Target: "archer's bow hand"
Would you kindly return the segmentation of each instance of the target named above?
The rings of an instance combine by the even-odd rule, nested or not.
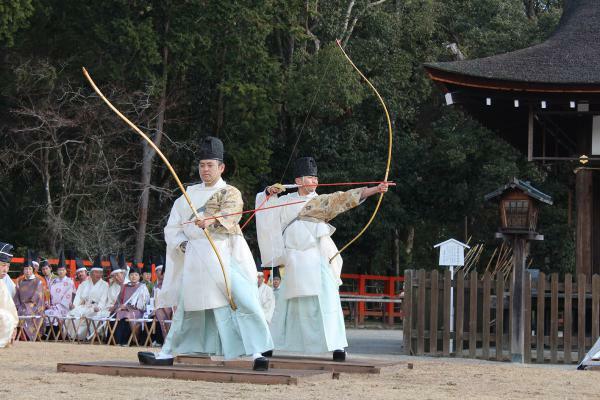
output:
[[[267,193],[270,195],[272,195],[282,193],[286,191],[286,189],[282,184],[278,183],[275,184],[266,188]]]
[[[380,183],[379,185],[373,187],[369,187],[364,189],[361,195],[361,200],[363,200],[371,196],[376,194],[385,193],[388,191],[389,183],[385,182],[384,183]]]

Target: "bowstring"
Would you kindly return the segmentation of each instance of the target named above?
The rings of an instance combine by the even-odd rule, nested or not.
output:
[[[307,122],[311,115],[317,97],[320,92],[321,87],[325,77],[324,73],[320,78],[317,87],[317,89],[313,97],[307,114],[301,126],[300,132],[297,136],[291,152],[279,181],[282,182],[293,158],[301,137],[305,129]],[[333,58],[334,57],[329,57],[325,69],[327,71],[329,71],[329,67]]]

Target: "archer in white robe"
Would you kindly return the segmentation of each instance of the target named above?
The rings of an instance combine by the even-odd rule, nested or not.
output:
[[[337,253],[337,248],[331,238],[336,229],[327,222],[339,214],[360,204],[363,188],[358,188],[349,191],[323,195],[318,195],[314,192],[302,197],[297,192],[279,197],[271,197],[264,207],[304,201],[300,203],[271,209],[256,213],[257,233],[263,267],[285,265],[285,275],[282,280],[276,302],[271,328],[276,350],[310,353],[321,353],[344,349],[347,345],[344,320],[339,297],[339,291],[342,261],[339,255],[329,262],[330,258]],[[262,191],[256,198],[257,206],[263,204],[266,194]]]
[[[10,342],[19,320],[17,310],[13,300],[3,280],[0,279],[0,348],[6,347]]]
[[[225,268],[232,296],[238,308],[234,312],[230,307],[226,293],[224,276],[215,253],[205,235],[194,223],[182,224],[195,219],[185,199],[182,195],[174,204],[165,230],[166,252],[166,271],[161,292],[162,307],[177,307],[172,324],[161,351],[160,357],[189,353],[201,353],[223,355],[227,358],[231,358],[265,352],[273,348],[270,332],[258,300],[255,262],[238,224],[241,215],[218,218],[216,223],[207,228],[217,247]],[[241,194],[238,190],[220,179],[212,188],[201,184],[192,186],[186,189],[201,217],[224,215],[242,211],[243,204]],[[180,243],[188,241],[185,253],[181,250]]]
[[[103,311],[107,308],[106,304],[108,297],[108,283],[101,279],[94,284],[90,277],[78,286],[75,298],[73,301],[74,308],[67,313],[67,317],[71,317],[76,318],[75,325],[78,328],[76,333],[71,322],[67,323],[67,332],[72,339],[76,337],[80,340],[83,340],[92,334],[92,327],[87,325],[82,318],[93,318],[100,317]],[[100,310],[95,311],[96,308]]]

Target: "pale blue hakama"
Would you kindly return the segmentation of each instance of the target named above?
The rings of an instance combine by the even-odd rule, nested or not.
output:
[[[345,329],[344,319],[340,301],[338,286],[331,273],[326,259],[321,264],[321,288],[318,295],[297,297],[286,299],[286,282],[284,277],[281,283],[279,293],[276,297],[276,303],[274,315],[271,324],[271,331],[275,346],[275,350],[306,353],[323,353],[343,349],[348,346]]]
[[[221,355],[228,359],[265,352],[273,349],[273,342],[261,307],[258,298],[258,288],[255,280],[251,282],[241,274],[236,264],[232,263],[230,271],[231,291],[237,310],[233,311],[229,305],[217,308],[198,311],[184,311],[183,296],[180,295],[177,309],[173,317],[171,328],[163,346],[162,353],[175,355],[196,353],[214,355]]]

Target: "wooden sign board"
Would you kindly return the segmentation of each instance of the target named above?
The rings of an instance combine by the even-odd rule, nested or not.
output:
[[[435,245],[434,248],[440,248],[439,261],[439,266],[464,266],[464,252],[465,248],[469,249],[469,246],[465,244],[454,239],[450,239],[446,241]]]

